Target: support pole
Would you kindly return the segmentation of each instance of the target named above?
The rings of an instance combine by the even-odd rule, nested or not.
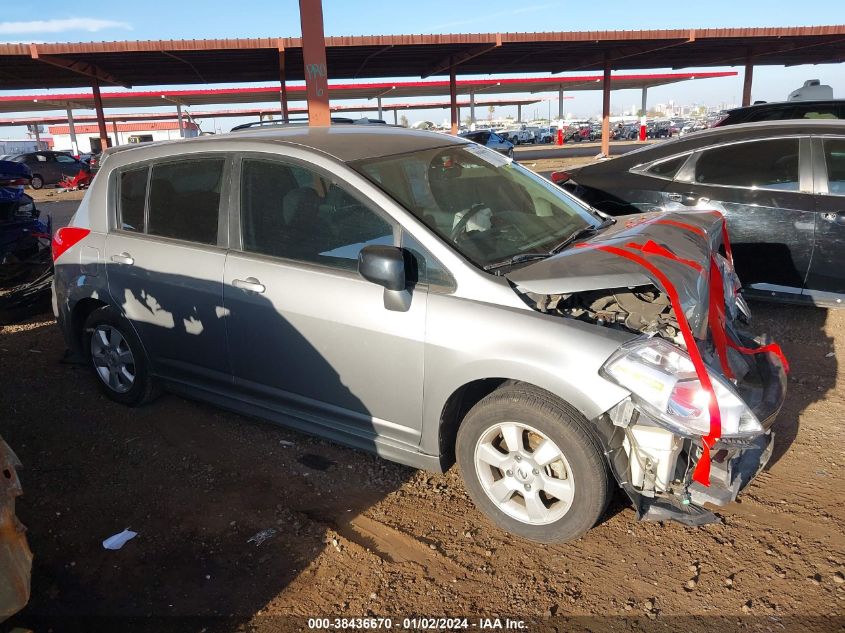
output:
[[[398,109],[394,108],[393,112],[394,124],[398,126]]]
[[[112,121],[112,128],[114,136],[114,146],[116,146],[120,145],[118,133],[118,128],[117,123],[116,121]]]
[[[747,57],[744,74],[742,101],[742,106],[747,106],[751,104],[751,97],[753,77],[753,59],[750,53]]]
[[[378,119],[383,119],[382,98],[378,96],[377,100],[378,110]]]
[[[471,126],[476,123],[475,112],[475,92],[470,90],[470,122]]]
[[[289,116],[287,92],[286,82],[285,59],[285,50],[280,48],[279,53],[279,66],[280,88],[280,95],[281,117],[286,124],[289,120]]]
[[[642,89],[641,114],[640,122],[639,137],[639,141],[645,141],[647,133],[646,128],[647,106],[647,88],[645,85]]]
[[[94,99],[101,149],[102,152],[109,147],[109,142],[101,96],[98,79],[93,78],[92,85],[92,90]]]
[[[517,122],[520,123],[522,122],[522,106],[521,104],[517,104],[517,110],[518,114],[517,118]]]
[[[326,57],[322,4],[321,0],[299,0],[302,38],[302,49],[308,106],[308,114],[309,126],[329,126],[331,122],[328,91]]]
[[[457,135],[458,131],[458,114],[456,88],[456,74],[454,65],[450,65],[450,104],[451,126],[451,135]]]
[[[605,59],[602,88],[603,95],[602,106],[602,127],[601,150],[602,154],[606,157],[610,156],[609,146],[610,142],[610,123],[609,119],[610,113],[611,68],[609,59],[606,55]]]
[[[181,107],[181,103],[177,103],[176,105],[178,126],[180,138],[184,138],[184,125]]]
[[[72,108],[69,104],[67,107],[67,116],[69,128],[69,132],[71,141],[72,148],[74,155],[79,155],[79,148],[75,129],[75,125],[72,112]]]
[[[39,126],[40,128],[40,124],[37,123],[33,125],[35,136],[36,142],[36,146],[38,151],[42,150],[42,147]]]
[[[562,120],[564,117],[564,91],[562,85],[559,89],[559,101],[558,118]]]

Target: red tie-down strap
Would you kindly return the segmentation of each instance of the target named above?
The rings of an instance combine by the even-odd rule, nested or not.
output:
[[[679,327],[697,376],[703,388],[709,395],[708,406],[710,425],[708,434],[702,438],[703,452],[693,472],[692,479],[706,486],[710,486],[710,469],[711,457],[710,450],[721,435],[721,416],[714,390],[704,362],[684,312],[675,286],[661,270],[642,256],[625,248],[603,245],[582,244],[578,247],[595,248],[625,258],[638,264],[650,272],[659,282],[668,295],[677,318]],[[645,251],[646,245],[629,244],[625,247]],[[661,255],[675,257],[671,252],[655,244],[654,246],[662,250]]]
[[[734,375],[729,365],[727,354],[728,347],[745,354],[771,353],[778,357],[786,372],[789,373],[789,364],[781,348],[776,342],[754,349],[738,345],[726,334],[726,310],[722,279],[715,256],[711,254],[709,271],[710,277],[709,281],[710,295],[708,318],[711,334],[724,375],[729,379],[734,379]],[[721,234],[726,257],[733,268],[733,255],[725,218],[719,211],[708,211],[707,213],[720,216]],[[662,252],[652,249],[653,253],[690,265],[703,274],[702,267],[695,262],[679,258],[666,249],[656,245]],[[660,224],[668,224],[694,232],[706,238],[706,233],[700,228],[690,224],[667,219],[656,221]]]

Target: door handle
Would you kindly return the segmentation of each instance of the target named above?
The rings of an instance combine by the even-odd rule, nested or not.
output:
[[[681,203],[688,206],[694,206],[700,202],[705,203],[710,202],[709,198],[702,197],[698,197],[692,192],[687,192],[683,193],[668,193],[667,198],[671,201]]]
[[[239,279],[233,279],[232,285],[237,288],[257,293],[264,293],[266,289],[264,285],[260,283],[260,281],[254,277],[249,277],[243,280]]]
[[[134,265],[134,259],[128,252],[123,252],[118,255],[111,255],[111,261],[127,265]]]

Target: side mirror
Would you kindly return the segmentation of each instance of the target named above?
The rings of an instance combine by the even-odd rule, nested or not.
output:
[[[392,246],[372,245],[364,247],[359,253],[358,262],[358,273],[366,280],[384,287],[388,290],[397,291],[404,290],[407,285],[404,254],[401,248]]]

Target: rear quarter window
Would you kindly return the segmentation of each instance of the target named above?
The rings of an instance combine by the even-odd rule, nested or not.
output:
[[[149,167],[143,167],[120,172],[119,183],[118,225],[121,230],[136,232],[145,232],[144,218],[148,175]]]
[[[654,164],[645,171],[650,175],[670,180],[675,177],[678,172],[688,159],[689,154],[680,156],[661,161]]]

